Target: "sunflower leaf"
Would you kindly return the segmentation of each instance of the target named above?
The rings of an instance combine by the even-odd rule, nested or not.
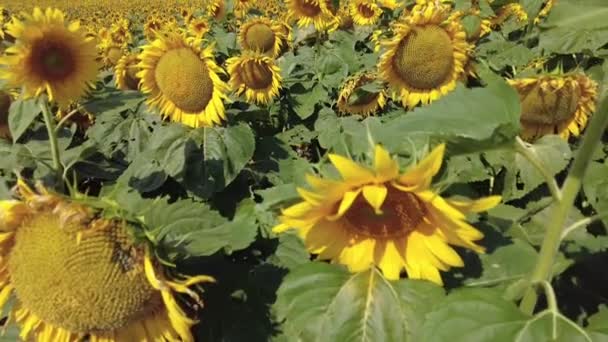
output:
[[[354,274],[339,266],[315,262],[302,265],[287,275],[277,293],[275,308],[279,320],[285,320],[284,331],[292,340],[363,341],[417,341],[426,311],[443,297],[443,289],[429,282],[410,280],[402,280],[394,282],[386,280],[378,270],[374,269]]]
[[[422,341],[429,342],[502,341],[512,341],[516,342],[535,341],[558,341],[591,342],[591,336],[580,327],[557,311],[549,309],[540,312],[531,318],[518,309],[515,304],[502,298],[500,292],[493,289],[480,289],[465,289],[455,291],[438,304],[426,317],[423,328]]]
[[[26,131],[31,124],[42,111],[39,99],[30,99],[28,100],[17,100],[11,103],[9,110],[8,123],[13,141],[16,142]]]

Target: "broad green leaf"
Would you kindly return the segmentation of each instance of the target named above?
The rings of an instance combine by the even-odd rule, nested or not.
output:
[[[284,331],[292,340],[315,341],[416,341],[427,310],[443,296],[443,290],[430,282],[410,280],[403,280],[392,282],[385,279],[377,269],[373,269],[353,275],[340,266],[315,262],[302,265],[287,275],[277,293],[278,298],[275,307],[278,319],[284,322]]]
[[[293,105],[293,109],[298,116],[302,119],[306,119],[315,113],[316,104],[320,104],[323,100],[327,100],[327,92],[320,83],[316,83],[310,88],[303,88],[302,86],[292,89],[292,95],[297,95],[292,97]]]
[[[293,269],[303,264],[310,262],[310,256],[302,240],[293,232],[287,232],[289,233],[280,234],[278,240],[278,246],[274,254],[270,259],[271,263],[280,267],[289,269]]]
[[[478,55],[483,58],[486,58],[491,67],[496,70],[501,70],[508,66],[514,66],[516,67],[526,65],[535,58],[536,55],[533,50],[515,42],[507,41],[497,34],[490,35],[495,39],[487,43],[481,44],[478,48]]]
[[[591,336],[593,341],[608,341],[608,307],[605,305],[601,305],[599,310],[600,311],[588,318],[589,325],[586,327],[587,331]]]
[[[402,115],[388,121],[373,132],[375,137],[381,142],[393,143],[411,134],[423,134],[449,142],[460,143],[465,149],[477,150],[510,142],[519,132],[520,103],[516,92],[502,80],[494,78],[488,87],[482,88],[466,89],[460,86],[454,91],[431,105],[417,108],[413,112]]]
[[[130,109],[134,111],[146,98],[141,93],[134,91],[124,91],[111,88],[104,88],[92,93],[88,101],[83,103],[83,107],[90,113],[97,115],[107,112],[113,112],[118,113]]]
[[[18,99],[10,104],[8,122],[13,142],[16,142],[25,132],[37,116],[41,114],[42,110],[40,106],[41,102],[37,99],[20,100]]]
[[[556,3],[549,16],[542,26],[543,30],[540,35],[540,47],[550,52],[567,54],[589,50],[594,51],[608,43],[608,23],[605,19],[608,15],[608,6],[605,1],[589,0],[563,0]]]
[[[591,162],[583,180],[583,189],[587,199],[596,211],[597,212],[603,214],[608,215],[608,177],[605,176],[608,174],[608,163]],[[608,216],[602,220],[608,224]]]
[[[254,216],[254,203],[249,200],[242,202],[232,220],[228,221],[216,212],[212,210],[206,205],[186,200],[182,200],[169,205],[160,202],[153,206],[144,216],[146,224],[151,230],[156,240],[161,242],[161,245],[178,254],[185,257],[210,255],[222,249],[228,253],[245,248],[254,240],[257,233],[257,225]]]
[[[423,328],[422,342],[435,342],[504,341],[520,342],[537,341],[591,342],[590,336],[581,328],[560,313],[548,309],[539,313],[533,317],[529,317],[520,311],[515,304],[502,298],[500,292],[490,289],[480,289],[461,289],[454,292],[436,306],[432,312],[427,315]]]

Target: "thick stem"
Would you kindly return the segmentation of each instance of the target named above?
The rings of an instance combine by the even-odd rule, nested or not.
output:
[[[536,304],[536,298],[535,288],[541,281],[551,281],[551,272],[553,265],[559,246],[565,223],[580,189],[583,177],[605,129],[608,124],[608,96],[601,103],[597,112],[592,118],[590,123],[583,138],[582,144],[575,158],[571,168],[562,188],[562,196],[561,200],[557,202],[555,206],[543,240],[536,265],[531,275],[530,280],[531,286],[526,293],[519,307],[526,313],[531,314]]]
[[[63,175],[63,166],[61,162],[59,149],[57,137],[55,129],[55,124],[47,103],[41,105],[43,116],[48,133],[51,152],[53,165],[52,166],[57,176],[57,180],[61,179]]]

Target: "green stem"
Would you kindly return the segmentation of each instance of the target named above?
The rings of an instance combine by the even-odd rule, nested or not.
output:
[[[57,180],[61,179],[63,175],[63,166],[61,163],[60,155],[57,137],[55,129],[55,124],[47,103],[41,105],[42,111],[49,138],[52,160],[53,161],[52,166],[57,176]]]
[[[535,151],[528,146],[520,137],[516,137],[515,150],[526,158],[541,174],[545,180],[551,194],[556,201],[560,201],[562,196],[561,192],[557,183],[553,176],[543,164],[542,160],[539,159]]]
[[[597,112],[592,118],[590,123],[583,138],[581,146],[575,158],[571,168],[562,188],[562,198],[555,206],[543,240],[536,265],[531,275],[530,280],[531,287],[527,291],[520,305],[522,311],[529,314],[533,313],[536,302],[536,292],[535,288],[541,281],[551,281],[551,272],[556,254],[557,254],[564,226],[581,186],[583,177],[605,129],[608,124],[608,96],[601,103]]]

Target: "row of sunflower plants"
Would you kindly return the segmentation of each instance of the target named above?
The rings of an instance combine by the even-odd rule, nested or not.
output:
[[[0,281],[3,340],[52,341],[608,341],[608,297],[605,266],[608,261],[608,61],[608,3],[604,0],[144,0],[7,1],[0,6]]]

